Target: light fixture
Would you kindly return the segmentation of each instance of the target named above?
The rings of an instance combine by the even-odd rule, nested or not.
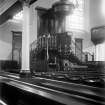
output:
[[[18,20],[22,20],[23,16],[23,11],[21,11],[12,17],[14,18],[12,19]]]

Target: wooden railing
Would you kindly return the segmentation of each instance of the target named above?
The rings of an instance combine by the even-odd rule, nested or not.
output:
[[[74,48],[76,49],[76,47],[79,51],[80,49],[81,54],[80,52],[81,55],[79,56],[82,56],[81,59],[77,58],[82,62],[94,61],[94,55],[93,55],[89,52],[83,52],[76,43],[72,40],[73,41],[71,41]],[[72,50],[76,57],[77,56],[78,57],[76,54],[76,51],[74,50]]]
[[[50,50],[51,48],[51,50],[56,48],[57,51],[61,53],[62,51],[62,54],[67,53],[70,55],[72,51],[72,54],[74,54],[74,57],[78,58],[78,60],[82,63],[83,62],[94,61],[94,55],[90,54],[92,53],[87,52],[83,52],[76,43],[72,40],[71,39],[71,44],[69,45],[68,43],[64,45],[63,44],[64,48],[62,50],[62,46],[59,46],[62,44],[57,45],[58,41],[57,43],[57,39],[56,36],[51,36],[47,39],[46,40],[47,37],[48,36],[44,37],[41,38],[41,37],[37,40],[36,40],[33,42],[32,43],[30,46],[30,51],[34,51],[33,55],[34,54],[38,52],[36,51],[41,51],[41,49]],[[76,53],[75,49],[78,49],[80,52],[81,60],[76,54]],[[47,41],[49,42],[46,42]]]

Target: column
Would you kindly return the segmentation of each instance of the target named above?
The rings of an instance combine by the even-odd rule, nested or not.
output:
[[[27,73],[25,74],[30,73],[30,41],[29,43],[30,39],[29,41],[30,37],[29,39],[30,33],[30,16],[29,5],[29,1],[31,0],[25,0],[21,3],[23,3],[23,23],[22,38],[22,64],[21,73]]]

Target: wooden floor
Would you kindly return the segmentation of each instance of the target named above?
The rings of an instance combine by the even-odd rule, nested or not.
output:
[[[61,81],[50,79],[43,78],[34,76],[30,78],[19,78],[21,77],[17,74],[15,74],[2,72],[0,74],[0,83],[1,97],[5,100],[8,105],[45,105],[49,105],[53,103],[53,105],[105,105],[105,89],[103,88],[94,87],[85,85],[67,82],[63,81]]]

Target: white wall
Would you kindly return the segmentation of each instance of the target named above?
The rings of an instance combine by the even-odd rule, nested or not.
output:
[[[10,31],[21,31],[21,29],[20,24],[10,23],[12,22],[8,22],[4,23],[4,24],[0,26],[0,60],[8,60],[12,59],[12,32]]]
[[[101,44],[98,44],[96,47],[96,53],[97,57],[96,55],[96,61],[105,61],[105,42]]]
[[[101,25],[105,25],[105,2],[104,2],[105,0],[90,0],[90,26],[92,28],[92,27],[101,26]],[[104,8],[102,9],[102,8]],[[103,12],[104,11],[104,13]],[[104,10],[103,9],[104,9]]]

